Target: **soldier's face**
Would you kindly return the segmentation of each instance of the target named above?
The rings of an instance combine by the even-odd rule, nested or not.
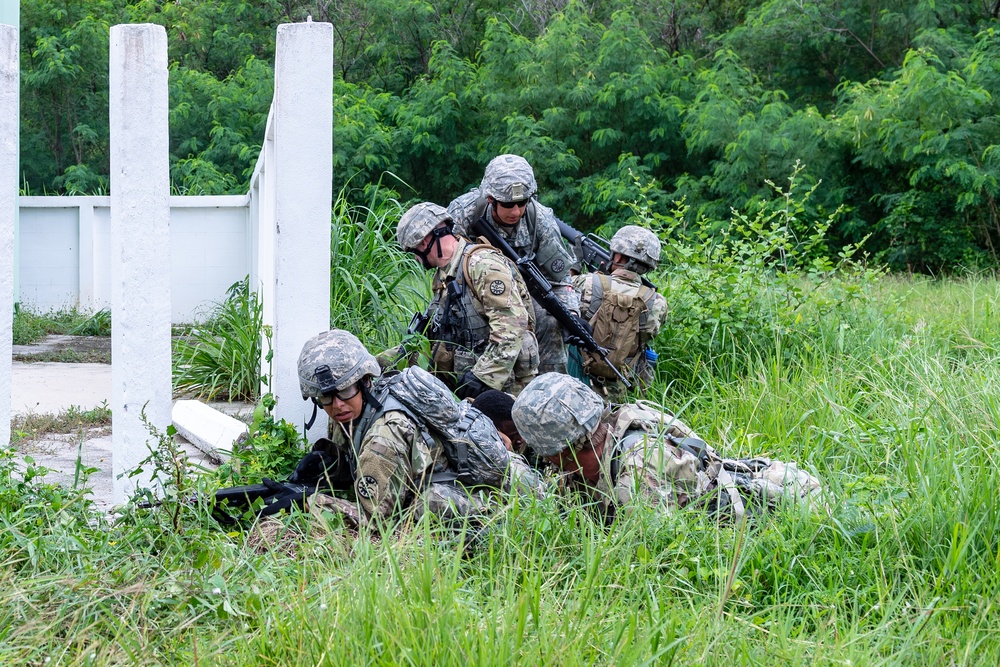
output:
[[[334,395],[331,403],[323,406],[324,410],[331,419],[337,422],[344,423],[348,423],[358,418],[362,413],[364,399],[359,387],[357,392],[351,397],[345,400]]]
[[[524,200],[516,202],[499,202],[493,199],[493,213],[494,221],[501,225],[511,226],[515,225],[519,222],[525,211],[528,200]]]

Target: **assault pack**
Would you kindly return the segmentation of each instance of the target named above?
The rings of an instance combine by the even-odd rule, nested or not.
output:
[[[593,336],[599,345],[607,350],[607,356],[603,358],[583,350],[583,369],[588,375],[614,381],[619,377],[616,369],[635,368],[638,355],[645,353],[644,345],[640,338],[640,327],[649,310],[649,302],[655,295],[655,290],[645,286],[640,287],[637,295],[629,295],[612,289],[612,276],[595,272],[591,305],[591,310],[596,302],[600,305],[587,318],[593,329]]]
[[[483,413],[467,402],[458,401],[443,382],[418,366],[384,375],[372,388],[371,397],[381,406],[364,414],[354,437],[360,438],[370,424],[388,411],[400,410],[440,440],[451,471],[435,473],[432,481],[456,481],[467,487],[484,486],[503,489],[510,460],[510,456],[493,422]],[[431,435],[424,431],[424,438],[432,439]]]

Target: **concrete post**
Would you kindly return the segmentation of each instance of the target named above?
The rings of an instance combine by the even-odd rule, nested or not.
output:
[[[17,213],[18,176],[19,62],[18,33],[16,26],[0,25],[0,447],[6,447],[10,440],[12,358],[12,330],[14,297],[15,217]]]
[[[331,212],[332,182],[332,91],[333,45],[331,24],[308,22],[278,26],[273,104],[274,122],[274,164],[264,168],[274,175],[275,200],[273,310],[273,392],[277,400],[276,415],[296,424],[303,424],[312,412],[312,404],[302,401],[297,376],[297,359],[303,345],[309,338],[329,328]],[[326,416],[321,413],[309,435],[313,438],[326,435]]]
[[[169,201],[167,37],[162,25],[143,24],[112,26],[110,45],[110,82],[112,329],[113,501],[120,505],[139,487],[150,487],[149,471],[131,480],[123,475],[134,470],[149,453],[147,443],[155,443],[142,419],[143,412],[149,423],[164,432],[171,423],[171,397]]]

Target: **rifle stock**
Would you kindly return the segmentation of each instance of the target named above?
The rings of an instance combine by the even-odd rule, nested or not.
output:
[[[532,297],[551,315],[558,321],[565,331],[583,342],[587,351],[598,356],[613,369],[620,381],[628,388],[633,387],[622,373],[608,361],[607,351],[599,345],[588,330],[582,326],[580,319],[571,313],[555,294],[550,283],[544,276],[538,266],[531,257],[521,257],[493,227],[487,223],[484,217],[480,217],[471,226],[472,233],[486,238],[492,246],[498,249],[517,266]]]

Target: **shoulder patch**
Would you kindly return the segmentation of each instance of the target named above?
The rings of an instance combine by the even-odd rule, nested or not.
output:
[[[501,280],[493,280],[490,284],[489,288],[491,293],[496,296],[499,296],[505,293],[506,289],[506,284]]]
[[[369,499],[376,495],[378,486],[376,479],[374,477],[366,475],[357,481],[356,490],[358,495],[364,498]]]
[[[561,259],[557,259],[551,263],[551,269],[553,273],[561,273],[565,267],[565,262]]]

